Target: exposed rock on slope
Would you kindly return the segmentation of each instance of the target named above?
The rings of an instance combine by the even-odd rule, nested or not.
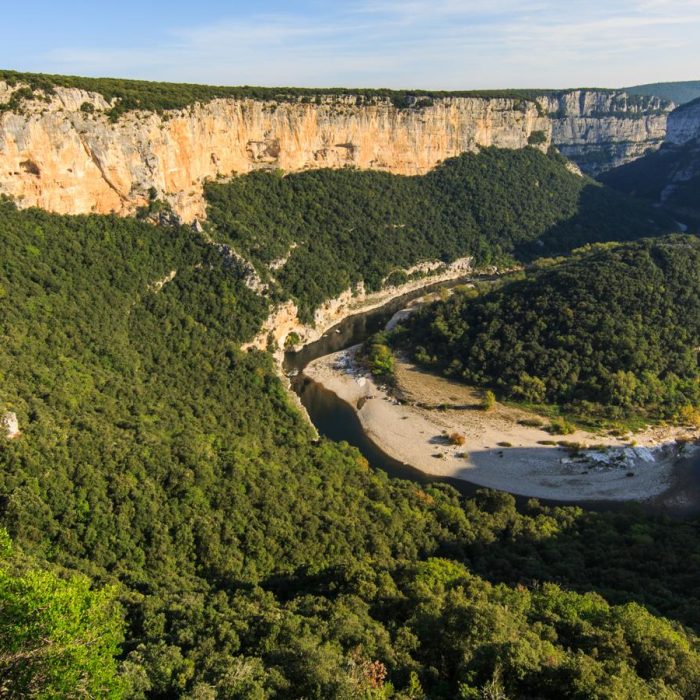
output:
[[[402,296],[428,285],[458,279],[474,272],[471,258],[465,257],[456,260],[449,264],[437,263],[425,263],[417,266],[413,269],[422,268],[430,274],[426,277],[412,280],[398,286],[388,286],[377,292],[367,292],[363,283],[345,291],[335,298],[329,299],[319,308],[315,310],[313,322],[309,324],[300,319],[298,306],[291,299],[273,308],[260,331],[252,341],[244,345],[244,349],[256,348],[264,351],[270,344],[276,349],[279,361],[288,336],[295,333],[300,343],[307,344],[317,340],[334,325],[351,315],[368,311],[382,305],[392,298]],[[496,267],[479,271],[479,273],[494,274],[498,272]]]
[[[695,140],[700,140],[700,98],[673,111],[669,116],[668,120],[667,135],[665,141],[670,144],[679,145]]]
[[[612,170],[601,178],[606,184],[626,192],[649,199],[674,211],[683,222],[700,228],[700,99],[682,106],[669,115],[667,137],[661,149],[625,166]]]
[[[18,418],[14,412],[6,412],[0,419],[0,430],[7,439],[14,439],[20,435]]]
[[[21,111],[0,110],[0,192],[14,197],[21,206],[38,206],[60,213],[131,213],[148,201],[149,192],[169,201],[176,213],[186,221],[204,216],[203,181],[259,168],[280,168],[286,171],[325,167],[375,168],[403,174],[422,174],[444,159],[485,146],[521,148],[529,143],[546,149],[552,142],[590,173],[627,160],[660,143],[665,133],[667,106],[656,98],[628,98],[622,93],[582,90],[544,96],[536,102],[515,97],[448,97],[435,99],[430,105],[404,109],[381,97],[358,105],[354,97],[321,97],[313,104],[296,101],[279,102],[248,99],[219,99],[171,112],[129,112],[113,123],[105,113],[113,106],[98,94],[59,86],[46,99],[22,101]],[[20,87],[0,82],[0,108]]]
[[[650,149],[657,149],[664,141],[669,104],[658,98],[629,97],[625,93],[587,90],[576,90],[542,100],[552,119],[552,140],[561,153],[579,165],[584,172],[594,175],[640,157]]]

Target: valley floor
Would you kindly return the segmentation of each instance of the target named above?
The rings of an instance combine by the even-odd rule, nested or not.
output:
[[[580,431],[565,437],[552,436],[542,428],[525,426],[517,422],[534,416],[522,410],[498,404],[488,413],[480,409],[481,393],[469,387],[422,371],[400,358],[396,363],[396,387],[390,392],[354,361],[359,345],[347,350],[317,359],[305,368],[305,374],[355,408],[364,430],[373,442],[388,455],[429,474],[460,479],[483,486],[531,497],[567,501],[592,500],[642,500],[659,495],[669,488],[675,459],[695,448],[677,440],[695,440],[699,435],[683,428],[654,427],[634,435],[634,447],[629,440]],[[587,447],[577,456],[571,456],[567,447],[540,444],[552,440],[564,440]],[[461,446],[451,445],[448,437],[453,432],[464,436],[466,442]]]

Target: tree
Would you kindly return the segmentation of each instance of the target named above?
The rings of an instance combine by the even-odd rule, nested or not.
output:
[[[495,407],[496,403],[496,398],[494,392],[490,390],[485,390],[482,401],[482,409],[485,411],[491,411]]]
[[[109,587],[94,591],[89,579],[82,575],[60,576],[52,571],[26,567],[28,563],[14,556],[7,532],[3,528],[0,532],[0,696],[5,697],[83,698],[117,698],[122,696],[124,688],[117,671],[116,656],[123,638],[123,618],[120,606],[116,603],[116,589]]]

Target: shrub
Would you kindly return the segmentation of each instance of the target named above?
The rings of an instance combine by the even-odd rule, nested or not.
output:
[[[374,376],[388,378],[392,377],[394,373],[394,358],[390,347],[385,343],[386,337],[384,334],[380,333],[373,337],[369,343],[369,347],[366,357],[366,363],[370,371]]]
[[[573,434],[576,430],[575,425],[568,421],[563,417],[557,417],[552,420],[549,430],[552,434],[565,435]]]
[[[538,418],[525,418],[517,421],[519,425],[527,427],[534,427],[541,428],[544,424],[542,420]]]
[[[573,456],[578,455],[584,448],[585,446],[578,442],[569,441],[561,440],[557,444],[561,447],[566,449],[572,457]]]
[[[688,404],[679,409],[676,418],[677,422],[681,423],[681,424],[700,428],[700,411],[696,408]]]
[[[481,406],[483,411],[491,411],[495,407],[496,403],[496,398],[494,392],[490,390],[486,390],[483,396]]]
[[[285,349],[291,349],[300,343],[301,338],[297,332],[292,332],[287,335],[284,344]]]
[[[466,440],[465,436],[459,433],[455,432],[450,434],[448,439],[451,444],[456,446],[460,446],[464,445]]]
[[[528,145],[539,145],[547,142],[547,135],[544,131],[538,130],[539,131],[534,131],[529,135],[528,140]]]
[[[512,389],[513,396],[528,402],[536,403],[540,403],[544,401],[546,396],[546,385],[540,377],[532,376],[524,372],[519,376],[519,384],[515,385]]]

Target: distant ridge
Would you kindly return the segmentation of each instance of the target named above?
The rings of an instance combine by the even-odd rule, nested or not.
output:
[[[694,81],[666,82],[645,84],[623,88],[630,94],[649,96],[656,96],[665,99],[670,100],[678,105],[684,104],[700,97],[700,80]]]

